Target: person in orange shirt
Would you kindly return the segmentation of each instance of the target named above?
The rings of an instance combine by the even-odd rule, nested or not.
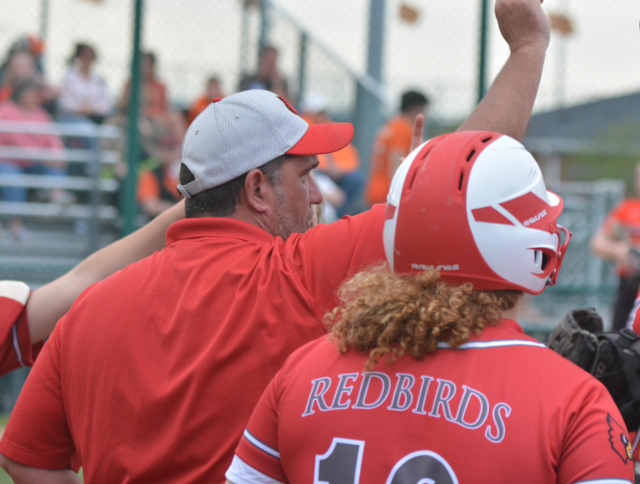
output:
[[[605,220],[599,231],[595,234],[591,242],[591,246],[594,253],[601,258],[615,262],[620,278],[620,282],[614,307],[613,324],[613,330],[617,331],[624,328],[635,301],[640,285],[640,162],[635,169],[635,186],[636,196],[632,198],[627,198],[615,207]]]
[[[344,193],[345,197],[342,205],[334,207],[338,218],[348,214],[352,215],[360,211],[359,202],[364,185],[364,177],[360,169],[360,156],[354,145],[350,142],[346,147],[333,153],[318,156],[319,164],[316,170],[330,178]],[[328,116],[326,102],[322,96],[310,93],[302,100],[300,109],[304,120],[311,124],[330,123],[334,121]]]
[[[401,96],[401,113],[387,122],[378,133],[374,140],[370,159],[369,176],[366,192],[366,199],[369,204],[385,203],[392,178],[402,159],[407,156],[410,150],[413,123],[419,114],[425,114],[426,109],[429,105],[429,98],[418,91],[407,91]]]
[[[194,101],[189,110],[187,117],[188,124],[190,125],[197,116],[215,99],[224,97],[221,87],[219,78],[215,76],[211,76],[207,81],[204,93],[199,98]]]
[[[169,208],[182,198],[177,189],[179,169],[181,161],[180,142],[176,137],[167,136],[159,140],[155,156],[146,161],[138,179],[138,202],[140,203],[142,212],[151,217],[155,217]]]
[[[142,72],[141,81],[141,101],[142,111],[144,115],[152,118],[163,118],[169,114],[169,105],[167,97],[167,89],[164,83],[157,78],[156,71],[156,58],[154,53],[150,52],[146,52],[141,55]],[[126,83],[119,102],[119,108],[125,113],[129,102],[131,84],[130,78]]]

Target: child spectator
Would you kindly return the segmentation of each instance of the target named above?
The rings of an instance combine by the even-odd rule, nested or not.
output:
[[[219,78],[215,76],[211,76],[207,81],[204,94],[195,101],[194,102],[189,110],[187,119],[189,126],[197,116],[211,103],[213,99],[225,97],[221,89]]]
[[[179,172],[181,161],[180,141],[176,138],[169,135],[160,139],[154,156],[144,162],[138,181],[138,200],[141,205],[142,212],[153,218],[172,206],[182,198],[177,189]]]
[[[407,156],[410,150],[413,123],[419,114],[424,114],[425,109],[429,106],[429,99],[420,92],[409,91],[402,94],[400,114],[387,122],[378,133],[374,141],[370,162],[370,170],[366,196],[368,204],[385,203],[391,181],[402,159]]]
[[[16,85],[9,100],[0,105],[0,121],[33,122],[51,123],[51,117],[42,107],[42,86],[38,81],[31,79],[25,79]],[[49,160],[37,161],[14,159],[1,159],[0,164],[0,174],[5,175],[36,174],[54,176],[65,176],[66,164],[62,161],[53,161]],[[62,143],[59,137],[54,135],[23,133],[0,133],[0,146],[12,146],[24,148],[26,152],[31,148],[47,148],[57,150],[62,150]],[[0,188],[0,198],[7,201],[18,202],[26,202],[28,193],[26,187],[4,187]],[[54,189],[49,192],[50,201],[58,203],[68,203],[69,194],[60,189]],[[10,232],[17,238],[22,238],[24,234],[24,229],[21,221],[16,218],[10,222]]]
[[[95,50],[89,45],[84,43],[77,43],[75,51],[69,62],[70,66],[62,81],[58,103],[58,113],[68,116],[89,118],[95,122],[101,123],[110,112],[113,106],[104,81],[91,70],[96,58]]]

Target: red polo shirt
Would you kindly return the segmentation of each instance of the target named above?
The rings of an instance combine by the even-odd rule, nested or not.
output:
[[[346,276],[384,258],[382,239],[384,205],[360,215],[291,236],[286,243],[249,224],[231,219],[214,218],[181,220],[168,228],[166,249],[122,270],[84,292],[60,322],[42,352],[20,396],[0,445],[0,453],[29,466],[53,469],[68,467],[76,451],[82,463],[86,481],[93,483],[224,483],[224,474],[232,460],[234,449],[263,390],[292,351],[326,333],[322,317],[335,303],[335,289]]]
[[[44,343],[32,345],[28,325],[26,304],[30,295],[30,289],[26,284],[16,281],[0,281],[0,376],[20,367],[32,365]]]
[[[634,472],[630,439],[619,411],[604,386],[592,376],[523,333],[516,321],[504,320],[454,350],[440,342],[437,351],[418,361],[407,354],[390,366],[380,361],[372,373],[363,371],[368,356],[352,350],[343,355],[337,352],[335,342],[323,337],[294,352],[260,399],[237,450],[237,456],[227,476],[233,484],[264,483],[358,482],[363,483],[483,483],[632,484]]]

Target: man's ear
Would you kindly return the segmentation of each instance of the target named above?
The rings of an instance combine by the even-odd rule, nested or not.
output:
[[[273,189],[264,173],[258,169],[253,169],[247,173],[245,180],[244,187],[245,197],[249,207],[255,211],[261,213],[265,213],[270,209],[273,196]]]

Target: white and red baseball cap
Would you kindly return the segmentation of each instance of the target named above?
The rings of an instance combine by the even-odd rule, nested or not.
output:
[[[222,99],[216,99],[193,121],[186,133],[182,148],[182,161],[196,178],[186,185],[178,185],[178,190],[187,198],[201,192],[221,185],[284,154],[297,155],[315,155],[335,152],[347,146],[353,138],[353,126],[349,123],[332,123],[309,125],[284,98],[266,90],[250,90],[231,95]]]
[[[507,136],[490,132],[460,132],[439,137],[425,143],[410,154],[397,170],[390,188],[384,232],[384,243],[387,260],[396,273],[417,273],[437,268],[445,282],[456,284],[471,282],[476,290],[520,290],[533,294],[541,293],[546,287],[555,283],[572,234],[556,223],[564,207],[561,197],[547,190],[539,167],[534,159],[521,143]],[[560,234],[565,233],[564,243]]]

